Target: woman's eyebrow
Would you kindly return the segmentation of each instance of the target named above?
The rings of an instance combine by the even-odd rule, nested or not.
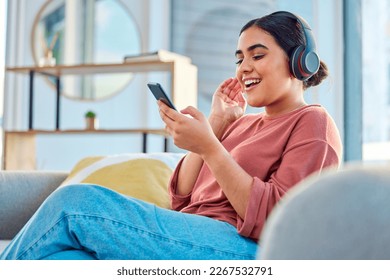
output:
[[[261,48],[269,50],[268,49],[265,45],[258,43],[260,44],[255,44],[248,47],[247,50],[247,51],[251,51],[257,48]],[[242,54],[243,53],[242,50],[236,50],[235,55],[236,57],[238,54]]]

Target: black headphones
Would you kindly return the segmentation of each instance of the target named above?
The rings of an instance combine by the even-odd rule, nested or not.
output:
[[[289,57],[290,61],[290,70],[294,77],[300,80],[305,81],[315,74],[318,70],[320,65],[320,60],[318,55],[316,51],[316,46],[313,34],[310,27],[306,21],[301,17],[289,12],[284,11],[280,11],[270,14],[273,15],[280,15],[288,17],[293,19],[297,21],[301,26],[304,33],[306,44],[304,45],[300,45],[294,48]]]

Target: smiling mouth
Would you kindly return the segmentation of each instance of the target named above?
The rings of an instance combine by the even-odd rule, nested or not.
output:
[[[245,81],[244,80],[245,89],[248,89],[259,84],[262,81],[259,79],[250,79]]]

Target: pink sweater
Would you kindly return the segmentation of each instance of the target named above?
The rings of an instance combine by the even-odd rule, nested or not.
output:
[[[245,115],[231,125],[223,135],[221,142],[241,167],[254,178],[249,202],[244,220],[237,214],[222,191],[206,164],[203,164],[196,182],[191,193],[185,196],[176,195],[177,176],[181,166],[180,162],[171,178],[170,189],[172,209],[183,212],[207,216],[218,220],[227,222],[237,227],[238,233],[243,236],[258,240],[265,221],[272,209],[285,193],[300,181],[312,173],[319,171],[329,166],[338,166],[341,160],[342,152],[342,146],[338,130],[334,122],[324,108],[319,105],[309,105],[284,115],[272,118],[262,113]]]

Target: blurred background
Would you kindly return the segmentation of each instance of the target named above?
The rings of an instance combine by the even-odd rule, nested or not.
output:
[[[291,11],[304,17],[313,29],[320,57],[329,66],[330,76],[321,86],[308,90],[306,97],[307,103],[319,103],[326,108],[335,120],[342,136],[344,147],[344,162],[362,162],[366,164],[387,164],[390,159],[390,0],[238,0],[63,0],[0,0],[0,125],[3,136],[5,132],[29,132],[30,81],[28,72],[23,74],[7,70],[7,67],[32,67],[53,62],[47,59],[49,49],[56,65],[122,63],[125,56],[131,56],[163,49],[188,57],[197,69],[197,107],[208,115],[213,91],[222,80],[235,74],[235,59],[234,54],[240,29],[249,20],[279,10]],[[143,128],[158,129],[163,127],[153,98],[147,89],[146,83],[150,81],[160,82],[171,93],[173,80],[171,72],[149,71],[114,74],[84,75],[80,73],[74,77],[64,77],[61,81],[60,131],[85,129],[84,116],[87,111],[93,110],[98,116],[100,129],[113,130]],[[35,168],[42,170],[70,170],[79,159],[86,156],[138,152],[142,151],[142,135],[106,134],[56,134],[37,134],[33,143]],[[34,91],[33,116],[35,130],[55,130],[56,91],[55,80],[45,75],[35,74],[33,87]],[[148,138],[148,152],[162,152],[161,136],[153,135]],[[180,151],[168,140],[168,150],[173,152]],[[259,109],[249,108],[248,112],[258,112]],[[186,92],[179,92],[181,96],[185,98]]]

